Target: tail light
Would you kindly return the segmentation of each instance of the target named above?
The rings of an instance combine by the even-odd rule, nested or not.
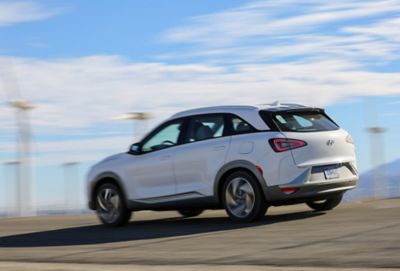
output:
[[[281,152],[290,150],[302,147],[307,145],[308,144],[304,141],[295,139],[276,138],[274,139],[270,139],[269,142],[271,146],[275,152]]]

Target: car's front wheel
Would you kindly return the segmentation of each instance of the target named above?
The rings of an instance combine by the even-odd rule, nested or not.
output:
[[[311,208],[317,211],[325,211],[330,210],[334,208],[339,205],[342,199],[343,195],[341,193],[340,195],[336,195],[323,200],[317,201],[309,201],[305,203]]]
[[[96,191],[96,200],[95,198],[96,206],[96,211],[97,215],[102,223],[107,226],[120,226],[126,224],[130,219],[131,215],[131,211],[127,209],[126,205],[123,199],[123,196],[121,191],[115,184],[111,183],[105,183],[99,187]]]
[[[225,182],[223,188],[223,201],[226,211],[231,218],[237,221],[244,222],[250,222],[260,218],[264,215],[267,209],[267,205],[263,194],[255,178],[247,172],[243,171],[239,171],[230,175]]]

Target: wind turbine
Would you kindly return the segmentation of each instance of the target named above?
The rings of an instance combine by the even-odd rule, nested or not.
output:
[[[113,117],[114,120],[126,120],[133,121],[134,126],[133,129],[133,137],[135,141],[139,139],[139,137],[143,135],[144,131],[145,133],[147,129],[147,120],[149,120],[152,116],[150,113],[146,112],[131,112],[129,113],[128,113]],[[143,123],[142,124],[142,127],[136,127],[139,122]]]
[[[17,131],[16,158],[14,165],[18,167],[16,176],[17,204],[17,211],[19,216],[34,215],[34,210],[32,207],[31,162],[31,128],[29,114],[29,112],[36,107],[29,101],[22,99],[18,81],[13,69],[12,61],[10,58],[9,61],[3,60],[0,64],[0,78],[2,82],[6,100],[8,101],[8,105],[15,110],[15,119]]]

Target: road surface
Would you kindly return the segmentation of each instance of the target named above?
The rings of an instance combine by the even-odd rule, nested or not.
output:
[[[197,218],[183,219],[174,212],[143,212],[135,213],[130,224],[121,228],[107,228],[100,225],[94,215],[33,217],[27,218],[0,218],[0,270],[99,270],[99,265],[107,264],[107,270],[252,270],[309,270],[348,268],[400,268],[400,199],[365,202],[364,203],[344,204],[329,212],[312,212],[304,205],[270,208],[262,221],[250,224],[233,223],[223,211],[207,211]]]

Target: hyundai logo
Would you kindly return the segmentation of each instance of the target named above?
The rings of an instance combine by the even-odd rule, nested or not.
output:
[[[328,146],[332,146],[335,142],[334,140],[330,139],[326,142],[327,147]]]

